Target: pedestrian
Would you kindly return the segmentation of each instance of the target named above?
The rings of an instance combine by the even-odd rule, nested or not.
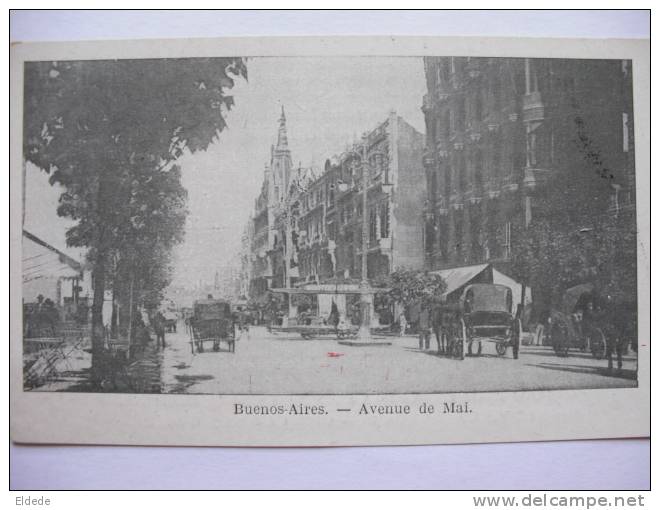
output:
[[[249,340],[249,323],[245,313],[241,312],[239,317],[240,321],[239,325],[240,331],[240,335],[241,339]]]
[[[407,327],[407,320],[405,315],[405,311],[402,310],[399,316],[399,322],[400,334],[399,336],[403,337],[405,334]]]
[[[331,305],[331,310],[330,314],[328,318],[328,323],[336,329],[339,323],[339,316],[340,316],[337,304],[335,302],[333,298]]]
[[[156,336],[156,347],[159,348],[161,347],[165,348],[165,319],[162,313],[159,310],[154,317],[153,325]]]
[[[427,305],[422,305],[418,320],[419,330],[419,350],[429,350],[430,346],[431,326],[430,314]]]

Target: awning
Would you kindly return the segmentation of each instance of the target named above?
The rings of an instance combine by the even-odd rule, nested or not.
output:
[[[447,287],[442,297],[445,298],[457,290],[463,287],[489,268],[489,264],[480,264],[478,265],[459,267],[435,271],[430,272],[430,274],[438,275],[444,280],[447,285]]]
[[[82,274],[82,267],[80,263],[59,250],[28,232],[24,230],[23,233],[22,256],[22,277],[23,283],[41,279],[70,279],[81,278]]]
[[[505,285],[512,290],[513,303],[520,303],[522,296],[522,284],[518,282],[514,279],[497,270],[489,264],[481,264],[476,265],[452,268],[443,270],[433,271],[431,273],[442,277],[447,284],[447,288],[442,297],[446,299],[453,293],[457,293],[470,283],[493,283]],[[526,287],[525,304],[532,303],[532,288]]]

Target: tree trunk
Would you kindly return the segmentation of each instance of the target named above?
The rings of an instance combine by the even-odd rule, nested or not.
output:
[[[112,309],[111,325],[111,329],[110,334],[112,338],[117,338],[118,328],[118,306],[117,299],[118,293],[116,287],[113,286]]]
[[[98,253],[94,265],[93,274],[94,288],[92,308],[92,360],[91,375],[92,383],[99,383],[102,379],[105,362],[104,355],[104,347],[105,333],[103,321],[103,309],[105,290],[105,277],[106,253]]]

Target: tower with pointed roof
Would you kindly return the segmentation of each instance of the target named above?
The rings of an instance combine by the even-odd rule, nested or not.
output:
[[[270,166],[272,179],[273,205],[282,202],[285,198],[289,187],[293,165],[292,164],[291,154],[288,146],[288,142],[284,107],[282,104],[278,130],[277,144],[271,148],[271,157]]]

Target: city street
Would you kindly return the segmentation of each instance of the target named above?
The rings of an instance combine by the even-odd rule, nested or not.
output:
[[[632,352],[625,356],[623,370],[607,373],[607,360],[596,360],[588,353],[572,352],[568,358],[558,358],[549,347],[523,346],[518,360],[512,359],[510,348],[505,357],[497,357],[493,344],[486,344],[481,357],[470,357],[462,361],[438,356],[435,351],[436,345],[432,339],[430,352],[419,352],[416,336],[392,337],[392,346],[342,346],[334,338],[306,340],[290,335],[269,334],[264,327],[252,327],[249,339],[237,341],[235,353],[228,352],[224,343],[220,353],[208,349],[202,353],[192,353],[188,334],[180,327],[178,333],[167,334],[161,367],[161,392],[166,393],[216,394],[336,394],[399,393],[426,393],[443,392],[630,387],[635,386],[636,354]]]

